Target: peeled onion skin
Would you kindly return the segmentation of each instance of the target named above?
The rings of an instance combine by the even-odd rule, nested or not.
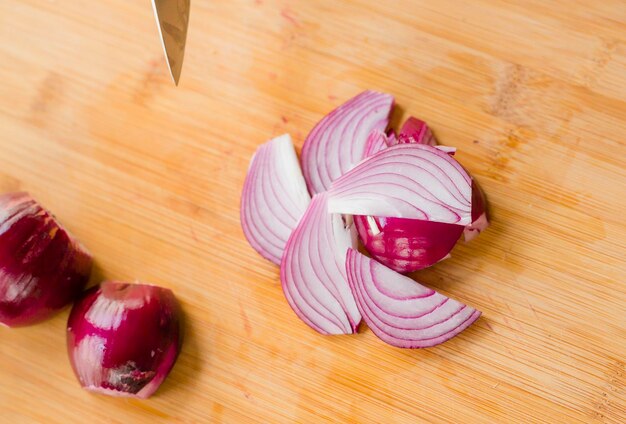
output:
[[[68,321],[67,336],[68,352],[73,369],[83,388],[91,391],[115,396],[147,398],[155,392],[171,370],[177,358],[181,345],[181,310],[171,290],[151,285],[116,282],[106,282],[85,292],[72,310]]]
[[[429,267],[444,259],[453,248],[463,233],[465,226],[458,225],[402,218],[391,218],[354,216],[354,221],[360,238],[366,249],[376,260],[399,273],[408,273]]]
[[[76,240],[57,222],[55,218],[27,193],[11,193],[0,196],[0,324],[10,327],[15,327],[31,325],[48,318],[78,297],[89,279],[92,266],[91,256],[81,244]]]

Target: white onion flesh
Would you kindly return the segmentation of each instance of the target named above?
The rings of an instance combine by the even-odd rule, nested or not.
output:
[[[425,348],[440,344],[454,337],[472,324],[480,316],[481,312],[423,286],[408,278],[361,254],[355,250],[351,249],[347,252],[346,265],[348,280],[357,301],[358,307],[366,323],[378,338],[391,345],[402,348]]]
[[[324,117],[314,128],[305,141],[302,152],[302,165],[304,176],[311,194],[319,193],[327,190],[333,181],[348,171],[364,157],[365,147],[368,137],[373,130],[384,131],[388,124],[390,114],[394,101],[392,95],[370,91],[365,91],[340,106]]]
[[[259,147],[252,159],[243,188],[241,203],[241,221],[244,233],[251,246],[264,257],[279,265],[286,242],[291,234],[311,201],[306,186],[291,139],[289,135],[283,135],[272,140]]]
[[[312,328],[323,334],[350,334],[355,333],[360,322],[361,317],[347,281],[345,265],[345,256],[348,249],[357,246],[356,235],[353,227],[345,228],[341,215],[327,213],[327,193],[322,193],[314,196],[302,219],[287,243],[281,263],[281,281],[283,290],[289,304],[298,316]]]
[[[353,169],[336,180],[329,191],[329,212],[356,215],[365,215],[417,219],[446,223],[464,225],[471,223],[471,179],[465,170],[449,155],[431,146],[418,144],[399,144],[379,152],[363,161]]]
[[[390,144],[389,140],[386,134],[382,131],[378,130],[373,130],[370,134],[367,140],[365,150],[364,156],[365,158],[369,157],[378,152],[387,148]]]

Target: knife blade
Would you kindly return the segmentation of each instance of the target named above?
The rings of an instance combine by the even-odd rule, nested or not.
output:
[[[171,76],[175,84],[178,85],[182,68],[185,50],[190,10],[190,0],[152,0],[153,8],[159,33]]]

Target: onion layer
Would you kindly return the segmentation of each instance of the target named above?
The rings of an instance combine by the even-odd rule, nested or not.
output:
[[[419,144],[400,144],[388,148],[363,161],[353,169],[336,180],[329,191],[329,212],[357,215],[367,215],[428,220],[429,221],[465,225],[471,223],[471,179],[462,167],[449,155],[433,147]]]
[[[490,225],[488,217],[486,199],[484,193],[474,179],[472,185],[472,223],[464,228],[464,237],[465,241],[468,242],[475,238]]]
[[[356,298],[358,307],[362,314],[365,322],[380,339],[393,346],[404,348],[421,348],[430,347],[443,343],[461,332],[475,321],[482,314],[473,308],[440,294],[417,283],[366,257],[355,250],[351,249],[347,252],[346,265],[349,283]]]
[[[397,143],[411,143],[424,144],[434,146],[438,144],[429,126],[425,122],[414,117],[409,117],[402,127],[399,134]]]
[[[48,318],[76,298],[87,283],[91,271],[92,261],[91,256],[82,245],[65,230],[50,213],[26,193],[13,193],[0,196],[0,323],[10,327],[30,325]]]
[[[70,360],[75,373],[84,388],[91,391],[116,396],[146,398],[152,395],[167,376],[176,361],[181,342],[180,308],[172,292],[164,288],[148,285],[117,282],[105,282],[88,290],[74,306],[68,320],[67,341]]]
[[[287,240],[303,214],[310,202],[310,197],[289,135],[284,135],[270,141],[259,148],[252,159],[244,185],[241,202],[241,222],[244,233],[251,246],[264,257],[276,264],[280,264],[280,260]]]
[[[302,152],[302,165],[305,179],[311,194],[319,193],[327,190],[333,181],[349,170],[364,157],[365,146],[369,135],[374,130],[384,131],[388,124],[390,114],[394,101],[392,95],[370,91],[366,91],[343,104],[322,119],[314,128],[305,141]]]
[[[395,271],[402,273],[408,273],[429,267],[449,257],[449,253],[453,248],[463,231],[463,227],[458,225],[411,219],[377,217],[356,215],[353,220],[360,238],[368,252],[377,260]],[[411,143],[429,142],[434,143],[434,137],[424,122],[412,117],[403,125],[400,143],[406,144]],[[388,137],[380,131],[373,131],[370,135],[366,149],[366,158],[392,145],[399,144],[396,140]],[[456,148],[443,146],[433,146],[441,151],[454,155]],[[472,212],[475,207],[472,203]]]
[[[385,149],[391,145],[388,136],[383,132],[377,129],[371,132],[367,140],[364,154],[364,158],[369,157],[378,152]]]
[[[312,328],[323,334],[348,334],[355,333],[361,320],[361,316],[347,282],[345,266],[345,255],[348,248],[356,247],[356,235],[352,228],[346,228],[340,215],[327,213],[327,193],[321,193],[314,196],[308,209],[287,243],[281,265],[281,280],[283,291],[289,304],[298,316]]]
[[[360,238],[368,252],[378,261],[397,272],[407,273],[426,268],[431,266],[445,258],[453,248],[463,232],[465,227],[458,225],[411,219],[362,216],[354,216],[354,222]]]

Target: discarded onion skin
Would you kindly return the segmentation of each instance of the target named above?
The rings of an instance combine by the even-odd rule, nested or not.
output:
[[[310,198],[291,139],[289,135],[283,135],[268,142],[259,147],[251,161],[242,192],[240,218],[244,233],[251,246],[265,258],[279,265],[285,245],[291,233],[298,223],[310,202]]]
[[[377,337],[393,346],[403,348],[424,348],[438,345],[454,337],[472,324],[481,315],[479,311],[427,288],[350,248],[346,258],[346,268],[349,282],[364,320]]]
[[[394,103],[392,95],[371,91],[366,91],[349,100],[325,116],[313,129],[304,142],[301,156],[303,173],[311,195],[326,191],[334,180],[342,175],[363,159],[367,140],[371,132],[376,129],[384,131],[388,124],[390,113]]]
[[[68,319],[67,338],[68,352],[73,369],[83,388],[95,392],[114,396],[147,398],[155,392],[171,370],[177,358],[181,344],[181,315],[179,306],[171,290],[150,285],[108,281],[88,290],[74,306]]]
[[[429,267],[446,258],[457,242],[464,230],[465,226],[411,219],[358,216],[354,216],[354,222],[360,238],[368,252],[378,261],[395,271],[402,273],[408,273]]]
[[[74,300],[85,286],[89,278],[92,265],[91,256],[81,244],[75,239],[57,222],[55,218],[27,193],[12,193],[0,196],[0,323],[10,327],[31,325],[46,319]]]

